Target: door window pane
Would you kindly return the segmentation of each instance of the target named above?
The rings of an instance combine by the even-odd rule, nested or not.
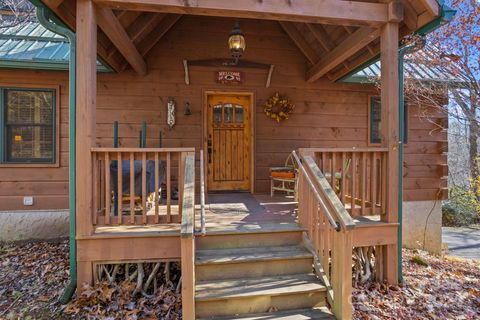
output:
[[[239,123],[243,123],[244,119],[244,113],[243,106],[240,105],[236,105],[235,108],[235,122]]]
[[[213,108],[213,120],[215,124],[220,124],[222,120],[222,106],[220,105],[215,105]]]
[[[5,89],[5,125],[6,141],[5,160],[8,162],[18,162],[22,163],[31,162],[46,162],[50,163],[54,162],[54,144],[55,102],[53,90],[23,90]]]
[[[224,107],[224,123],[231,123],[233,120],[233,105],[231,104],[225,104]]]

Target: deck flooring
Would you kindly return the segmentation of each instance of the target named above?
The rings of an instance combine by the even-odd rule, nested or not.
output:
[[[267,194],[233,193],[214,193],[208,195],[205,214],[207,234],[236,233],[255,233],[265,231],[271,232],[288,230],[299,229],[296,214],[297,203],[290,197],[282,195],[271,197]],[[114,235],[119,236],[126,236],[130,234],[163,235],[167,236],[178,235],[180,231],[180,223],[173,223],[169,224],[135,225],[96,226],[94,236]],[[386,223],[380,221],[380,216],[372,216],[354,217],[357,227],[383,225]],[[196,230],[200,230],[200,206],[197,204],[195,219]],[[172,217],[178,217],[176,212],[172,205]],[[165,210],[160,210],[160,215],[166,214]],[[155,214],[151,209],[148,214]]]
[[[221,233],[252,232],[271,231],[298,228],[295,215],[296,205],[292,198],[281,196],[270,197],[270,195],[262,194],[253,195],[249,193],[218,193],[216,194],[209,194],[205,212],[207,233]],[[171,224],[135,225],[96,226],[95,231],[95,236],[110,235],[126,236],[132,233],[144,233],[152,235],[167,235],[178,234],[180,231],[180,223],[173,223]],[[200,229],[200,206],[196,205],[196,228]],[[172,216],[176,216],[176,213],[172,207]],[[164,210],[160,210],[160,215],[165,214]],[[148,214],[154,214],[151,209]],[[128,216],[124,218],[128,221]]]

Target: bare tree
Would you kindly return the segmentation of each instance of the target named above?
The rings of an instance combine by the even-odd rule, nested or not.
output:
[[[35,20],[35,7],[27,0],[0,0],[0,33],[3,28],[15,27],[23,24],[23,23]]]
[[[450,5],[458,11],[453,21],[427,36],[427,47],[408,57],[408,62],[420,70],[432,70],[439,78],[426,73],[424,78],[407,75],[405,83],[405,91],[408,102],[421,106],[425,119],[434,122],[430,114],[440,112],[447,115],[453,128],[448,132],[453,141],[467,141],[466,150],[462,150],[456,146],[449,151],[449,155],[454,158],[463,156],[462,152],[468,154],[468,174],[470,178],[470,187],[480,201],[480,170],[478,149],[479,149],[478,141],[480,134],[480,70],[479,66],[480,56],[480,3],[475,0],[452,0]],[[452,155],[451,150],[461,152],[457,155]],[[442,129],[442,123],[434,123]],[[445,98],[449,98],[451,103],[446,102]],[[456,172],[455,167],[451,172]]]

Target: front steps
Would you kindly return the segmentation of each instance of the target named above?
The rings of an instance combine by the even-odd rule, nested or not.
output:
[[[198,237],[195,268],[196,278],[195,307],[197,319],[243,319],[247,320],[276,319],[288,320],[325,319],[335,319],[325,306],[326,298],[326,287],[312,272],[313,255],[304,248],[302,241],[302,230],[297,226],[277,226],[277,228],[263,231],[222,233],[207,233],[207,237]]]

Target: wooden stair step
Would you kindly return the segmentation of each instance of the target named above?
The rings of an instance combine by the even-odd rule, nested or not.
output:
[[[215,264],[227,264],[261,261],[283,260],[290,259],[299,259],[312,258],[312,254],[303,247],[301,246],[274,246],[270,247],[250,248],[209,249],[207,250],[196,250],[196,265]]]
[[[320,308],[304,309],[281,311],[272,312],[255,314],[232,316],[227,316],[208,318],[198,319],[201,320],[255,320],[318,320],[334,320],[335,318],[331,312],[325,306]]]
[[[249,298],[259,296],[275,296],[304,293],[325,292],[326,288],[314,274],[295,274],[293,275],[255,278],[249,279],[233,279],[225,280],[203,281],[197,281],[195,298],[197,302],[202,301],[207,301],[238,298]]]

